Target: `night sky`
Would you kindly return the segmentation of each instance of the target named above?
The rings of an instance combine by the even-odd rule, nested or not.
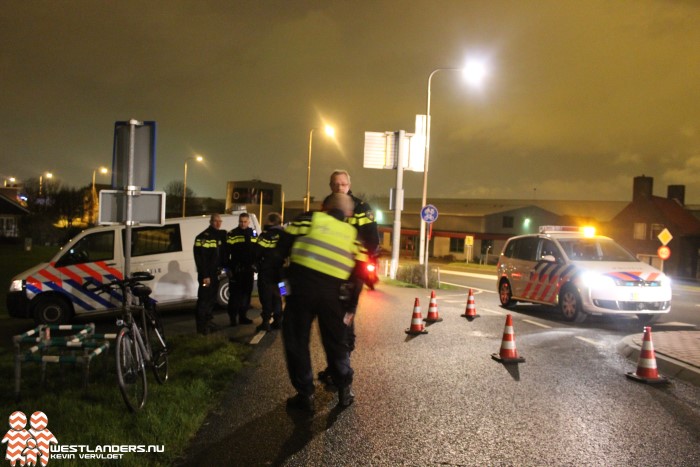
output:
[[[700,204],[700,1],[636,0],[469,1],[465,0],[180,1],[8,0],[0,8],[0,177],[31,178],[50,170],[62,182],[75,187],[90,184],[94,168],[111,165],[113,129],[116,120],[155,120],[158,127],[156,189],[183,178],[184,159],[201,153],[206,163],[189,162],[188,185],[198,196],[225,197],[226,180],[258,179],[282,184],[287,200],[301,199],[305,194],[309,131],[328,123],[336,126],[336,142],[315,131],[312,152],[312,195],[318,198],[328,193],[328,174],[335,168],[349,169],[356,193],[385,196],[395,181],[394,171],[362,169],[364,131],[414,131],[415,114],[425,114],[428,76],[436,68],[460,68],[470,56],[486,61],[489,72],[481,88],[470,88],[456,71],[441,71],[433,77],[431,151],[428,197],[631,200],[632,177],[643,174],[655,178],[655,194],[664,196],[667,184],[686,184],[686,202]],[[405,177],[406,196],[421,197],[422,174],[410,172]],[[97,183],[107,183],[109,177],[97,174]]]

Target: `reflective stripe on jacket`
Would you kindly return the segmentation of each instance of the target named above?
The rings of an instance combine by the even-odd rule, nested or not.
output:
[[[357,230],[349,224],[338,220],[325,213],[315,212],[310,222],[299,223],[293,226],[290,233],[301,236],[295,240],[291,250],[291,262],[339,279],[346,280],[350,277],[356,262],[364,256],[360,251],[360,246],[357,240]]]

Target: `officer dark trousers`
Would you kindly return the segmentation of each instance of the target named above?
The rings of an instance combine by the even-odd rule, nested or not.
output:
[[[248,268],[233,273],[229,281],[229,300],[227,310],[232,324],[236,324],[239,317],[244,324],[247,320],[246,312],[250,307],[251,296],[254,280],[253,270]]]
[[[206,287],[202,286],[200,278],[200,284],[199,284],[196,308],[196,323],[197,331],[200,332],[204,331],[207,325],[213,318],[213,310],[217,302],[216,299],[218,291],[219,285],[218,277],[210,277],[210,285]]]
[[[281,319],[281,298],[278,285],[278,282],[275,274],[263,272],[258,273],[258,293],[262,308],[262,315],[263,323],[268,322],[273,318],[278,324]]]
[[[287,297],[283,327],[284,345],[290,379],[297,392],[307,396],[313,394],[314,388],[309,345],[311,326],[314,319],[318,315],[321,337],[334,384],[338,387],[348,387],[352,382],[354,373],[350,363],[347,335],[347,327],[343,322],[344,312],[339,297],[340,281],[302,267],[296,267],[294,273],[290,275],[291,295]]]

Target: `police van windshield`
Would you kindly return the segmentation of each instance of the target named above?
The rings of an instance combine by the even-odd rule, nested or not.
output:
[[[568,257],[573,261],[604,261],[627,262],[635,262],[639,261],[635,257],[622,247],[610,239],[606,238],[561,238],[557,239]]]

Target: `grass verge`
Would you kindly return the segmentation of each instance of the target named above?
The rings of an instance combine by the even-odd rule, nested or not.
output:
[[[220,399],[221,393],[241,369],[248,350],[246,346],[230,342],[224,335],[205,336],[194,335],[169,338],[170,354],[170,378],[165,385],[158,385],[149,371],[148,398],[144,409],[135,414],[128,412],[121,397],[116,381],[113,347],[108,353],[93,360],[90,372],[90,383],[86,392],[82,387],[82,367],[62,364],[47,364],[46,381],[42,386],[40,379],[40,365],[35,363],[22,363],[21,401],[16,401],[13,394],[14,374],[13,352],[5,348],[0,349],[0,377],[5,382],[6,390],[0,393],[0,415],[8,416],[19,409],[28,417],[36,411],[44,411],[49,421],[47,428],[54,434],[60,445],[80,445],[92,447],[110,445],[164,445],[163,453],[125,453],[118,464],[125,466],[170,466],[182,452],[201,425],[207,414]],[[73,460],[56,459],[56,465],[84,465],[85,461],[76,454]]]

